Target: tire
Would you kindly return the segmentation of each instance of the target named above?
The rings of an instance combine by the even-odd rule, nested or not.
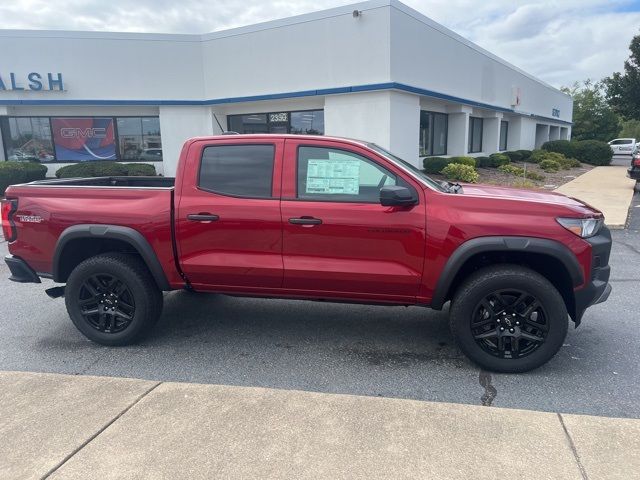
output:
[[[77,329],[89,339],[99,344],[111,346],[121,346],[135,343],[153,327],[159,318],[162,310],[163,296],[161,292],[144,263],[137,256],[120,253],[105,253],[88,259],[80,263],[70,274],[65,290],[65,303],[70,317]]]
[[[515,265],[497,265],[480,270],[471,275],[456,291],[450,309],[450,325],[453,336],[461,349],[470,360],[487,370],[506,373],[517,373],[529,371],[539,367],[551,359],[563,345],[568,330],[568,314],[563,298],[554,286],[544,277],[531,269]]]

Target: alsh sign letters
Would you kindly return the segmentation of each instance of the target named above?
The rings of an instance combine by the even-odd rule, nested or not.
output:
[[[54,73],[48,72],[46,73],[32,72],[22,76],[11,71],[8,75],[0,73],[0,91],[64,91],[63,77],[61,73]]]

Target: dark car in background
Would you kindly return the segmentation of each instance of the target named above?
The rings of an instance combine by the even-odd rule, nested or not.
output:
[[[633,179],[640,180],[640,146],[636,146],[632,154],[631,158],[631,162],[630,166],[628,170],[628,176]]]

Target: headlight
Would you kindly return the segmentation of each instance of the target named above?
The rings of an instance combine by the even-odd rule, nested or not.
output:
[[[557,222],[565,228],[575,234],[583,238],[587,238],[596,235],[604,223],[604,219],[602,218],[585,218],[581,219],[577,218],[556,218]]]

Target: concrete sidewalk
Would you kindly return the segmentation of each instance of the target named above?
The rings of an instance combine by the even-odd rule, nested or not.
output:
[[[604,213],[606,224],[611,228],[624,228],[626,224],[630,205],[634,194],[635,180],[627,178],[627,167],[621,166],[607,166],[605,167],[597,167],[556,189],[557,192],[579,199],[598,209]]]
[[[139,380],[10,372],[0,372],[0,479],[44,478],[70,479],[147,478],[372,478],[495,479],[499,478],[538,479],[629,479],[640,473],[640,420],[592,417],[407,400],[240,387],[152,382]]]

